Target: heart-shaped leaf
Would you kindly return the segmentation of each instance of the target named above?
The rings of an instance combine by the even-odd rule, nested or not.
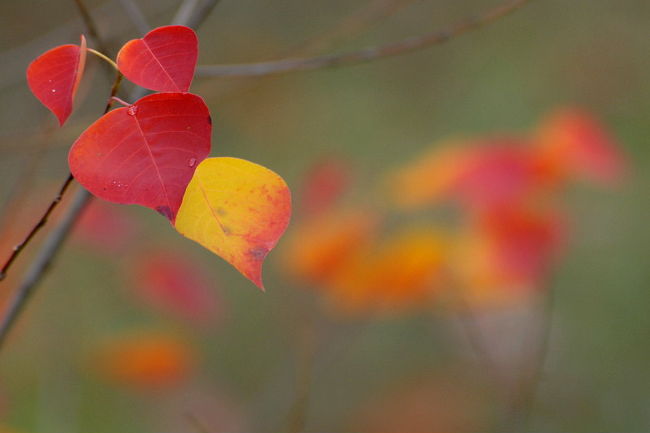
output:
[[[271,170],[245,160],[234,158],[221,157],[205,159],[198,167],[187,189],[177,216],[175,226],[178,231],[223,258],[259,287],[263,289],[261,274],[263,262],[268,253],[276,244],[288,225],[291,212],[291,198],[289,189],[283,179]]]
[[[193,77],[198,55],[198,40],[194,31],[188,27],[175,25],[160,27],[149,32],[141,39],[135,39],[126,43],[119,52],[117,58],[117,64],[121,73],[130,80],[143,87],[157,91],[184,92],[188,91]]]
[[[74,143],[69,154],[69,163],[72,174],[89,191],[102,199],[123,204],[138,204],[155,209],[173,222],[187,186],[198,164],[207,157],[210,150],[211,122],[208,109],[201,97],[188,93],[160,93],[144,97],[131,106],[113,110],[92,124]]]
[[[27,80],[31,91],[46,107],[56,115],[61,126],[65,123],[72,111],[74,97],[80,80],[84,70],[86,55],[86,39],[82,34],[80,45],[64,45],[56,47],[46,52],[34,60],[27,68]]]

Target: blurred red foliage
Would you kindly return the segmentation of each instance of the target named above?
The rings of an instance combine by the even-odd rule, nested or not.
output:
[[[148,306],[162,312],[190,322],[197,325],[212,325],[222,316],[223,301],[219,297],[214,279],[197,263],[181,253],[153,251],[141,252],[130,264],[131,285],[137,297]]]

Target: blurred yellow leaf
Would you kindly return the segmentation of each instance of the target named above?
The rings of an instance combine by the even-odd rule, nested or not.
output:
[[[237,158],[220,157],[206,159],[199,164],[191,181],[188,186],[176,219],[175,226],[178,231],[223,258],[259,287],[263,289],[261,272],[263,262],[268,253],[276,244],[288,225],[291,213],[291,199],[288,187],[282,178],[270,170],[259,165]]]

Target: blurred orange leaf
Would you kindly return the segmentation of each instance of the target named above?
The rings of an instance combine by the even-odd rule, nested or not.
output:
[[[125,335],[107,342],[97,350],[95,369],[104,380],[119,385],[145,390],[155,390],[176,386],[189,378],[196,363],[196,354],[190,345],[175,335],[156,332],[144,332]]]
[[[352,259],[347,261],[331,285],[329,295],[334,305],[343,311],[396,311],[412,308],[426,308],[431,306],[432,302],[445,281],[447,260],[449,249],[448,239],[444,232],[428,227],[406,227],[398,232],[356,254]]]
[[[335,211],[331,211],[303,221],[295,226],[286,240],[283,257],[284,265],[288,274],[303,285],[318,286],[329,283],[345,264],[370,242],[375,235],[379,221],[379,217],[370,211],[362,209],[343,209]]]
[[[395,205],[404,209],[412,209],[433,204],[448,197],[471,153],[471,149],[467,148],[464,142],[458,141],[448,141],[436,146],[411,162],[404,165],[391,173],[387,181],[388,193]]]
[[[352,176],[351,169],[342,159],[328,158],[320,161],[310,168],[303,181],[303,187],[300,196],[301,216],[306,217],[311,217],[326,211],[332,207],[350,185]]]

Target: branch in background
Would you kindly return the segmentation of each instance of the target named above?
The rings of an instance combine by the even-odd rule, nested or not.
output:
[[[176,14],[172,20],[172,24],[182,25],[196,29],[201,26],[201,25],[214,8],[219,2],[221,0],[185,0],[178,10]]]
[[[383,45],[364,48],[356,51],[301,58],[290,58],[273,61],[241,64],[207,65],[197,67],[197,75],[204,77],[241,77],[260,76],[283,73],[352,65],[395,56],[402,55],[446,42],[453,38],[482,27],[496,20],[513,12],[526,4],[530,0],[511,0],[491,10],[477,18],[467,20],[441,31],[432,32]]]
[[[148,32],[151,27],[149,25],[144,15],[138,6],[135,0],[119,0],[122,7],[125,11],[127,15],[139,33],[144,34]]]
[[[102,53],[109,55],[111,50],[108,49],[102,38],[99,37],[98,29],[87,8],[82,0],[74,0],[85,26],[86,26],[89,36],[94,40],[97,46]]]
[[[416,0],[369,0],[363,6],[339,20],[329,29],[317,35],[304,43],[289,49],[278,56],[285,57],[293,57],[317,54],[319,51],[350,39],[382,21],[387,19],[405,7],[411,4]],[[260,79],[253,81],[242,81],[230,84],[226,92],[219,94],[219,99],[223,102],[230,98],[237,97],[243,93],[253,91],[261,86],[265,81]],[[279,75],[265,75],[267,81]],[[208,90],[202,90],[200,94],[209,94]],[[206,86],[204,81],[203,86],[199,83],[199,88]]]
[[[298,52],[317,52],[328,48],[340,42],[351,39],[367,28],[390,17],[398,12],[402,9],[412,4],[417,0],[372,0],[361,8],[350,15],[344,18],[332,28],[300,47],[291,51]]]
[[[171,24],[177,25],[188,20],[193,11],[194,11],[200,0],[185,0],[178,9],[171,21]]]

